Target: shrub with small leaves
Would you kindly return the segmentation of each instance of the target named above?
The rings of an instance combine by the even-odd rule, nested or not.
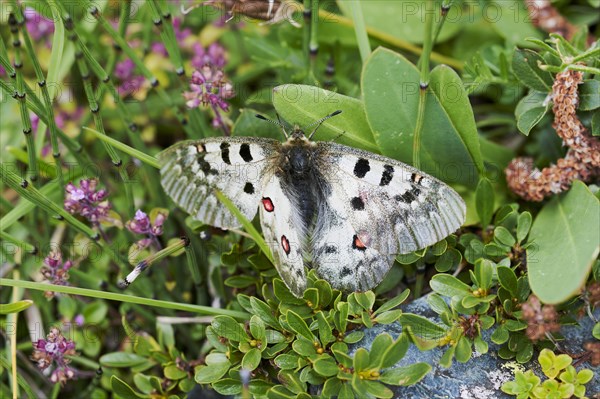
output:
[[[520,371],[516,371],[515,376],[515,380],[504,383],[501,388],[503,392],[517,397],[517,399],[559,399],[575,397],[584,399],[586,391],[585,386],[593,377],[594,373],[588,369],[583,369],[578,372],[571,364],[572,358],[565,354],[557,355],[549,349],[543,349],[538,356],[538,360],[543,372],[547,379],[543,381],[530,370],[524,373]]]

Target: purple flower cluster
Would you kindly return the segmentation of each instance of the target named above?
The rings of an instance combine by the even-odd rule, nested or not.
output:
[[[231,98],[235,95],[232,84],[225,79],[224,72],[207,64],[200,69],[193,72],[190,84],[191,91],[184,92],[184,98],[187,100],[186,105],[191,108],[210,105],[214,110],[216,106],[223,111],[229,111],[229,105],[226,100]]]
[[[56,368],[52,373],[50,379],[53,383],[60,382],[63,386],[68,379],[72,379],[75,375],[75,371],[68,366],[71,360],[65,357],[76,355],[75,347],[75,343],[71,340],[66,339],[58,328],[52,327],[45,340],[41,339],[33,343],[34,350],[31,359],[37,362],[38,368],[44,370],[50,366],[53,362],[56,363]]]
[[[130,59],[126,59],[116,64],[114,74],[120,81],[118,88],[119,93],[124,97],[128,95],[133,95],[141,89],[144,84],[145,80],[144,76],[134,74],[135,68],[134,62]]]
[[[195,69],[200,69],[206,65],[210,65],[220,69],[226,65],[227,61],[225,55],[225,49],[219,44],[215,42],[210,45],[206,49],[199,43],[194,43],[193,48],[194,56],[192,57],[191,64]]]
[[[26,8],[24,13],[26,20],[26,28],[29,34],[33,40],[45,39],[48,46],[50,43],[50,35],[53,34],[55,29],[53,21],[46,18],[41,15],[31,8]]]
[[[109,202],[105,200],[109,194],[105,189],[97,190],[98,180],[94,178],[90,179],[84,179],[80,180],[80,188],[70,183],[66,187],[66,197],[64,203],[64,207],[69,213],[83,216],[95,225],[108,216],[111,206]]]
[[[140,249],[146,248],[153,242],[157,242],[157,237],[163,234],[163,225],[167,217],[165,213],[159,211],[156,215],[152,223],[150,219],[146,213],[138,209],[136,212],[134,219],[127,221],[125,225],[128,230],[135,234],[143,234],[147,236],[147,238],[138,241],[137,244]]]
[[[45,278],[52,284],[61,285],[68,285],[69,274],[68,273],[69,269],[73,266],[73,262],[69,260],[63,263],[62,254],[57,250],[51,250],[44,260],[44,265],[40,271]],[[51,298],[54,296],[54,292],[49,291],[45,293],[46,297]]]

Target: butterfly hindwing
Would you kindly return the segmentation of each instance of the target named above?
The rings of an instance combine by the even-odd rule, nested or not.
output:
[[[226,207],[222,205],[214,194],[215,189],[220,191],[231,200],[246,218],[251,219],[255,216],[263,188],[262,183],[268,164],[269,157],[281,143],[267,139],[241,138],[212,138],[178,143],[157,155],[161,164],[161,183],[165,191],[174,201],[195,219],[216,227],[225,228],[232,228],[240,226],[239,221]]]
[[[456,192],[438,180],[398,161],[342,145],[322,142],[318,144],[318,159],[319,167],[331,188],[319,213],[317,227],[313,236],[314,265],[320,275],[326,278],[335,277],[342,289],[359,290],[371,288],[378,284],[390,268],[395,254],[405,254],[436,243],[460,227],[465,218],[465,204]],[[347,253],[347,259],[341,259],[342,270],[335,276],[335,268],[327,265],[333,264],[332,242],[339,248],[341,254]]]
[[[265,181],[260,206],[260,221],[264,239],[269,246],[274,258],[274,263],[281,277],[287,286],[294,295],[301,297],[306,287],[306,276],[304,267],[303,256],[304,231],[299,228],[299,220],[298,209],[292,199],[284,191],[282,187],[282,180],[272,174],[269,180]]]

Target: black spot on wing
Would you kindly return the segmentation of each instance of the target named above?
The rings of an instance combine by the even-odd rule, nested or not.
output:
[[[395,197],[396,201],[400,201],[409,204],[416,200],[421,191],[419,188],[414,187],[400,195],[396,195]]]
[[[394,168],[390,165],[385,164],[387,165],[384,165],[384,170],[382,174],[379,186],[384,186],[388,185],[391,181],[393,177],[394,172]]]
[[[211,164],[204,159],[205,154],[201,153],[200,153],[197,159],[200,169],[205,175],[214,174],[212,175],[217,175],[218,173],[217,169],[211,168]]]
[[[249,162],[253,160],[253,158],[251,153],[249,144],[245,143],[242,143],[240,147],[239,154],[241,157],[245,162]]]
[[[359,158],[356,163],[354,169],[354,173],[356,177],[363,178],[370,170],[369,160],[363,158]]]
[[[364,207],[365,205],[363,201],[360,197],[354,197],[350,202],[351,205],[354,210],[364,210]]]
[[[254,194],[255,190],[254,191],[254,187],[251,182],[247,182],[244,187],[244,192],[248,194]]]
[[[325,248],[325,253],[329,254],[336,253],[337,251],[337,247],[333,245],[327,245]]]
[[[222,142],[220,146],[221,151],[221,155],[223,162],[229,165],[231,165],[231,163],[229,155],[229,150],[230,144],[226,142]]]
[[[340,271],[340,278],[343,278],[350,275],[352,272],[352,270],[348,267],[343,267]]]

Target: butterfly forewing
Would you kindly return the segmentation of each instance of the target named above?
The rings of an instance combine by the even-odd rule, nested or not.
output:
[[[207,224],[222,228],[233,228],[241,225],[235,216],[224,206],[220,203],[214,193],[215,189],[220,191],[232,201],[246,218],[251,219],[255,216],[263,188],[262,183],[265,176],[269,158],[281,144],[277,141],[257,138],[213,138],[201,140],[181,142],[160,153],[158,157],[161,164],[161,184],[169,196],[195,219]]]
[[[393,255],[408,253],[436,243],[460,227],[465,218],[465,204],[456,192],[438,180],[401,162],[341,145],[322,142],[317,144],[319,168],[326,177],[331,189],[320,211],[313,240],[314,265],[319,275],[332,281],[334,286],[345,289],[362,290],[374,287],[381,281],[393,263]],[[336,258],[340,260],[338,268],[334,266]],[[334,253],[339,248],[339,254]]]

